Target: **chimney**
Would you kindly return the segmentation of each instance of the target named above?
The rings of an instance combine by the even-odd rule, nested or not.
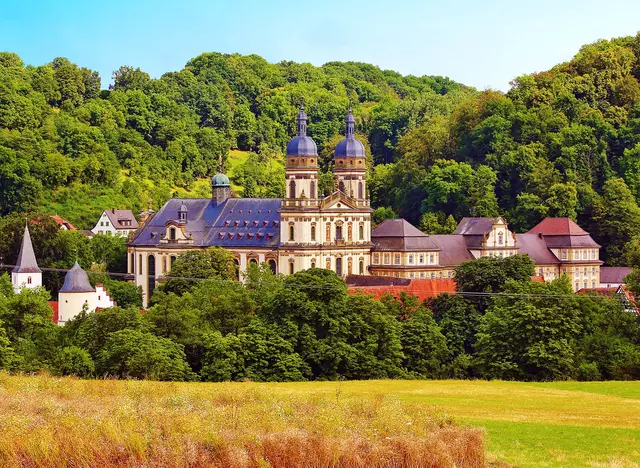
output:
[[[111,212],[112,210],[112,214],[115,214],[115,208],[112,208]]]

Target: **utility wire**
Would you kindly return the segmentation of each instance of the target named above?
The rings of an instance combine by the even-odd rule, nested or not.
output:
[[[488,297],[496,297],[515,298],[522,297],[543,299],[541,298],[556,299],[575,299],[576,294],[547,294],[525,293],[483,292],[441,290],[428,288],[413,288],[410,290],[397,286],[380,285],[388,289],[384,292],[392,292],[399,293],[404,292],[410,295],[420,292],[432,293],[436,296],[440,294],[447,294],[473,298]],[[163,276],[158,278],[153,275],[147,275],[147,277],[159,281],[175,280],[192,281],[194,282],[205,281],[212,283],[231,284],[235,285],[242,284],[235,280],[219,278],[203,278],[185,277]],[[297,289],[328,290],[337,290],[341,288],[340,286],[315,284],[306,284],[286,282],[282,287]],[[593,294],[584,294],[583,296],[592,299],[604,300],[613,299],[617,299],[624,303],[629,301],[619,295],[608,296]],[[99,275],[105,275],[119,277],[129,277],[134,274],[129,273],[107,272],[95,272],[89,271],[88,274]],[[39,267],[42,271],[62,273],[66,273],[70,269]],[[357,293],[361,288],[366,294],[366,289],[379,287],[378,286],[351,286]],[[252,280],[251,285],[258,285],[273,286],[273,282],[253,282]],[[12,269],[17,265],[0,264],[0,269]]]

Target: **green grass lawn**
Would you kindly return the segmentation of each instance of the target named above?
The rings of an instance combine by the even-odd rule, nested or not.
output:
[[[487,429],[489,460],[521,466],[640,466],[640,382],[596,382],[590,383],[572,382],[536,383],[469,381],[364,381],[362,382],[271,384],[281,387],[281,391],[324,393],[335,396],[337,389],[344,394],[357,393],[381,394],[387,397],[435,406],[458,422]]]

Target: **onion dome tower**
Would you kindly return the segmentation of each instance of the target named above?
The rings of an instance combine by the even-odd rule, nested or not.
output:
[[[350,197],[356,199],[359,205],[368,204],[366,192],[366,157],[364,145],[355,136],[355,119],[350,107],[345,120],[346,125],[345,138],[339,142],[334,151],[334,181],[338,190]]]
[[[292,200],[304,198],[314,200],[318,198],[317,192],[318,176],[318,159],[317,146],[313,139],[307,136],[307,116],[304,110],[304,105],[301,104],[297,118],[297,135],[287,144],[286,153],[286,179],[287,189],[285,198],[288,200],[285,204],[290,204]]]
[[[38,266],[30,236],[27,223],[25,226],[23,238],[16,265],[12,271],[12,282],[15,292],[19,293],[22,288],[35,288],[42,285],[42,271]]]

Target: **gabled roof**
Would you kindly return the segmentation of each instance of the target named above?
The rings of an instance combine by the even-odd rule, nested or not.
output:
[[[25,225],[25,228],[23,238],[16,265],[12,271],[14,273],[42,273],[38,266],[30,236],[28,225]]]
[[[585,231],[572,220],[569,218],[545,218],[527,233],[542,234],[546,236],[550,236],[557,235],[561,236],[574,235],[590,235]]]
[[[346,282],[349,287],[360,287],[383,286],[395,286],[400,285],[405,286],[410,285],[411,279],[405,278],[398,278],[390,276],[375,276],[353,275],[348,275],[346,278]]]
[[[441,294],[456,294],[456,285],[454,280],[450,278],[441,278],[439,279],[412,279],[408,285],[394,285],[372,286],[350,286],[347,291],[351,294],[355,294],[359,292],[379,299],[387,294],[390,294],[398,299],[402,292],[415,296],[421,301],[430,298],[436,297]]]
[[[133,214],[131,210],[119,210],[111,209],[109,210],[105,210],[104,212],[108,217],[114,228],[119,229],[138,229],[138,223]],[[131,225],[123,225],[121,221],[130,221]]]
[[[489,218],[475,217],[464,217],[458,225],[453,234],[479,236],[477,235],[482,235],[492,230],[492,226],[497,220],[502,218],[496,217]]]
[[[600,267],[600,283],[605,284],[620,284],[625,282],[623,278],[632,272],[632,268],[628,267]]]
[[[50,215],[49,217],[54,221],[60,226],[64,226],[69,230],[77,230],[77,228],[72,224],[61,217],[57,215]]]

